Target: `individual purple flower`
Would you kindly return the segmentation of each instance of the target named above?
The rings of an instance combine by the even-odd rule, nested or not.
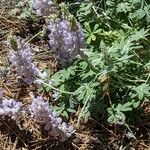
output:
[[[48,27],[51,33],[49,35],[49,43],[51,47],[54,54],[59,61],[64,65],[73,61],[73,60],[77,55],[79,53],[79,49],[84,47],[84,36],[82,30],[81,32],[81,27],[79,23],[76,23],[76,25],[72,26],[70,22],[66,20],[63,20],[57,19],[54,21],[50,21]]]
[[[35,11],[37,16],[49,16],[51,11],[52,4],[53,4],[52,0],[33,0],[32,5],[32,6]]]

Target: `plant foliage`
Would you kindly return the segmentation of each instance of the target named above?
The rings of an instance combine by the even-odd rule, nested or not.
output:
[[[79,3],[75,2],[68,2],[68,6],[70,10],[74,10],[74,14],[82,25],[84,34],[85,34],[87,46],[81,50],[81,55],[68,67],[59,71],[50,78],[54,81],[54,86],[62,90],[74,92],[69,95],[62,92],[62,96],[57,100],[57,109],[65,115],[68,116],[69,113],[74,113],[80,105],[81,109],[79,116],[79,120],[81,116],[86,119],[90,117],[99,117],[103,114],[109,123],[121,124],[131,120],[127,114],[140,109],[140,104],[149,98],[150,94],[150,82],[149,61],[150,55],[149,51],[150,47],[149,29],[150,13],[150,6],[149,1],[143,0],[108,0],[104,1],[84,2]]]

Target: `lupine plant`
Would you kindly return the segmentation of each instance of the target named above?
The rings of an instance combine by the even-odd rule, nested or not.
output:
[[[78,117],[78,126],[82,118],[87,119],[94,116],[95,118],[103,116],[105,120],[112,124],[118,124],[122,125],[128,123],[134,123],[139,120],[140,115],[135,115],[142,111],[140,104],[149,100],[150,92],[150,60],[149,62],[150,55],[149,51],[150,47],[149,37],[150,5],[148,0],[124,0],[120,1],[110,0],[78,3],[70,2],[67,3],[68,9],[59,5],[61,9],[61,13],[57,14],[53,17],[49,13],[52,3],[46,0],[40,1],[36,0],[33,6],[37,16],[44,17],[48,15],[46,19],[46,25],[48,29],[48,41],[51,51],[55,56],[65,67],[61,69],[54,74],[42,79],[35,81],[39,84],[48,92],[54,91],[59,93],[60,96],[55,100],[55,107],[56,112],[68,118],[71,113],[75,113],[80,105],[81,110]],[[55,124],[57,129],[68,133],[68,137],[72,132],[72,128],[70,128],[52,113],[51,108],[42,98],[39,97],[34,99],[29,110],[31,116],[37,120],[38,116],[45,124],[45,128],[48,129]],[[10,61],[15,67],[18,74],[23,76],[26,82],[32,81],[36,78],[32,78],[37,75],[37,69],[33,64],[29,56],[29,48],[27,45],[19,48],[15,51],[13,50],[10,54]],[[70,15],[69,10],[73,10],[74,15],[76,19]],[[21,53],[24,53],[25,58],[22,57]],[[43,9],[46,3],[47,3],[45,10]]]
[[[85,118],[103,116],[108,119],[108,123],[122,124],[125,122],[134,122],[138,120],[139,116],[131,112],[141,112],[140,102],[148,100],[150,88],[149,81],[149,28],[148,24],[149,20],[148,13],[149,15],[149,1],[144,0],[140,1],[137,0],[123,1],[106,0],[108,1],[97,1],[89,3],[88,2],[78,3],[68,3],[68,7],[72,10],[83,27],[83,31],[87,41],[87,47],[79,50],[85,54],[81,57],[79,56],[77,61],[74,61],[74,64],[55,73],[51,78],[54,81],[53,86],[64,91],[72,92],[70,94],[62,93],[61,97],[57,101],[57,105],[56,110],[66,116],[70,113],[75,113],[78,105],[82,107],[78,120],[79,122],[82,117]]]

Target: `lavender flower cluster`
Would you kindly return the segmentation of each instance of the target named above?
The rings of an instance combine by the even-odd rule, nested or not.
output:
[[[35,120],[43,122],[45,125],[44,129],[50,132],[49,133],[49,134],[55,137],[60,137],[60,141],[65,141],[66,139],[67,138],[71,136],[74,131],[73,127],[68,125],[64,122],[63,123],[62,118],[58,117],[57,117],[56,113],[52,110],[52,106],[51,108],[46,100],[45,102],[43,98],[39,96],[39,97],[33,99],[32,103],[29,108],[29,111],[31,115]]]
[[[72,62],[75,57],[79,54],[79,49],[84,47],[83,46],[85,45],[84,40],[84,36],[82,30],[81,32],[81,28],[80,24],[75,21],[75,19],[74,18],[75,23],[73,27],[71,21],[67,21],[70,19],[69,16],[69,11],[66,10],[65,6],[62,5],[60,9],[61,9],[62,17],[60,17],[65,19],[62,19],[58,18],[54,21],[49,21],[48,26],[49,27],[47,27],[50,32],[49,36],[49,43],[52,49],[52,51],[58,61],[64,66]],[[54,13],[52,11],[55,5],[51,0],[33,0],[32,6],[35,11],[37,16],[49,16]],[[66,13],[66,16],[62,16],[65,15]],[[52,16],[51,16],[52,18],[54,17]]]
[[[20,44],[20,46],[19,46],[17,51],[13,50],[14,49],[10,50],[10,51],[8,56],[10,61],[15,68],[17,73],[19,76],[23,76],[24,82],[28,83],[26,84],[31,84],[33,81],[35,76],[41,76],[39,77],[43,78],[47,75],[42,74],[38,68],[32,63],[32,56],[33,54],[31,53],[31,49],[30,45],[26,44]]]
[[[9,100],[5,98],[3,100],[3,95],[1,90],[0,92],[0,116],[7,116],[13,118],[11,119],[16,119],[18,115],[19,116],[21,113],[21,112],[23,104],[20,102],[15,101],[17,100],[11,99]]]
[[[52,0],[33,0],[32,6],[35,11],[37,16],[49,16],[50,14],[51,8],[53,3]]]
[[[79,23],[75,23],[77,24],[73,27],[71,25],[69,21],[65,20],[56,19],[55,21],[50,21],[48,27],[49,31],[50,29],[49,39],[49,43],[51,47],[54,54],[59,61],[64,65],[73,61],[73,60],[77,55],[79,53],[79,49],[83,47],[84,45],[84,36],[80,26]]]
[[[3,99],[0,103],[0,116],[2,116],[2,115],[11,117],[12,119],[16,119],[17,117],[20,113],[21,109],[23,105],[21,102],[17,102],[17,101],[13,99],[7,100],[9,99]]]
[[[53,111],[51,106],[49,106],[49,103],[42,98],[44,97],[38,96],[37,98],[33,98],[31,105],[26,109],[23,107],[23,103],[17,101],[13,99],[9,99],[3,98],[3,95],[1,89],[0,92],[0,116],[5,116],[10,117],[15,120],[17,117],[21,116],[22,113],[29,113],[29,117],[34,119],[35,121],[39,122],[39,121],[43,123],[45,125],[44,129],[49,132],[49,134],[53,137],[59,139],[62,143],[74,133],[74,129],[73,127],[68,125],[64,122],[63,122],[61,117],[57,117],[56,113]]]

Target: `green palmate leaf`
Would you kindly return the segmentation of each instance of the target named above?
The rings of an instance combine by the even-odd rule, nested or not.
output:
[[[96,74],[94,73],[96,72],[93,72],[90,68],[90,71],[85,74],[86,73],[81,74],[82,80],[87,79],[85,78],[91,77]]]
[[[82,70],[86,70],[88,66],[88,63],[86,62],[80,62],[80,66]]]
[[[146,13],[143,9],[139,9],[132,15],[135,17],[138,19],[139,19],[143,18],[146,14]]]
[[[114,124],[121,124],[121,125],[125,123],[125,121],[126,117],[125,117],[124,113],[123,113],[119,111],[115,111],[115,112],[111,109],[107,112],[109,112],[109,116],[107,120],[109,123]]]
[[[129,111],[133,110],[132,109],[132,106],[133,102],[128,102],[124,104],[118,104],[118,107],[117,105],[116,110],[118,110],[122,112]]]
[[[137,102],[134,100],[130,101],[129,101],[123,104],[119,103],[116,107],[113,105],[112,104],[112,108],[108,108],[107,110],[109,115],[108,122],[118,124],[123,124],[125,122],[125,118],[126,118],[124,113],[123,112],[133,111],[131,110],[136,107],[137,107],[137,106],[139,103],[139,101]]]
[[[86,22],[85,21],[89,20],[89,18],[93,17],[91,16],[92,12],[92,9],[93,3],[83,3],[85,2],[81,3],[79,10],[77,10],[77,15],[78,19],[82,22],[82,21]]]
[[[76,95],[78,100],[83,102],[83,103],[89,99],[92,99],[94,96],[95,90],[93,88],[94,85],[93,84],[89,85],[91,84],[83,84],[82,86],[78,88],[76,92],[73,94]]]
[[[59,71],[52,76],[51,79],[53,82],[54,86],[57,86],[69,79],[71,76],[75,75],[76,66],[74,67],[69,67],[68,69],[64,69]]]
[[[133,41],[137,41],[141,39],[145,39],[147,35],[148,36],[149,35],[148,31],[150,30],[148,29],[149,30],[142,29],[138,31],[134,31],[136,32],[132,35],[130,40]]]
[[[131,11],[131,7],[130,3],[126,2],[124,3],[119,3],[117,6],[117,10],[116,8],[117,13],[124,12],[125,13]]]
[[[135,55],[131,55],[127,56],[129,55],[125,55],[117,60],[120,62],[127,63],[128,63],[129,59],[133,57]]]
[[[136,93],[136,94],[141,101],[144,97],[145,95],[146,97],[150,96],[150,85],[148,84],[143,83],[143,84],[137,87],[134,87],[133,89]]]
[[[124,40],[122,47],[121,54],[127,54],[133,49],[134,45],[135,44],[131,43],[132,42],[128,40],[126,43]]]
[[[100,28],[99,30],[99,25],[97,24],[95,24],[94,29],[92,26],[92,29],[90,25],[87,21],[85,24],[84,22],[85,29],[83,30],[85,33],[87,38],[87,42],[89,45],[92,41],[96,41],[97,37],[97,35],[99,35],[102,30]]]

